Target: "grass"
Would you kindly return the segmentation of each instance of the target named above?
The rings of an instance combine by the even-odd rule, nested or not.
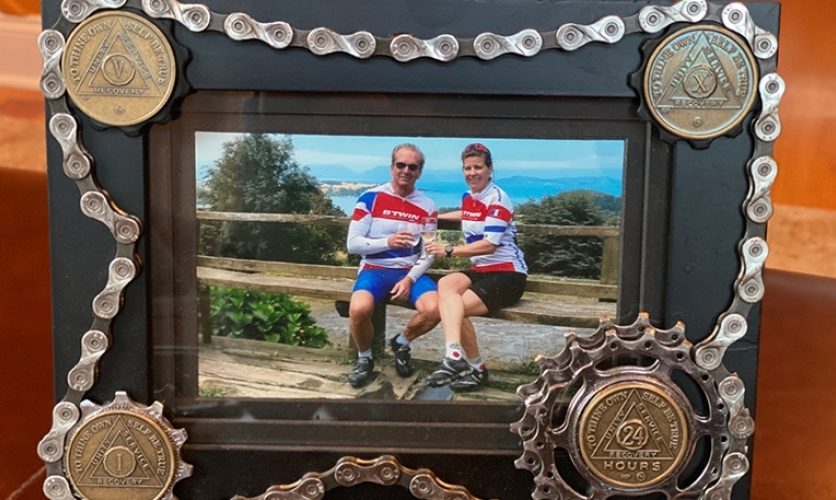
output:
[[[217,398],[226,396],[227,390],[223,388],[212,386],[201,386],[198,391],[200,397]]]

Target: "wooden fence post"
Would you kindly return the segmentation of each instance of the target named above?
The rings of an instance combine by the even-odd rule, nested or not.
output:
[[[619,271],[619,238],[616,236],[603,237],[603,248],[600,278],[601,284],[617,284]]]
[[[212,326],[210,310],[210,304],[211,298],[208,286],[200,286],[198,292],[199,323],[198,327],[202,337],[202,342],[205,344],[211,344],[212,338]]]
[[[374,336],[372,342],[372,350],[375,358],[380,359],[385,352],[386,348],[386,305],[383,301],[382,303],[376,304],[372,318],[372,323],[374,332]]]

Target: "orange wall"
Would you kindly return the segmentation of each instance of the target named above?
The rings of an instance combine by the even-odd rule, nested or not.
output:
[[[779,60],[778,71],[788,86],[779,108],[782,125],[782,134],[776,143],[775,156],[779,166],[779,174],[774,186],[773,200],[777,203],[836,210],[836,87],[836,50],[832,41],[836,16],[830,3],[816,0],[786,0],[781,2],[782,11],[779,41]]]
[[[0,12],[8,14],[24,15],[29,14],[38,14],[40,11],[40,0],[0,0]]]

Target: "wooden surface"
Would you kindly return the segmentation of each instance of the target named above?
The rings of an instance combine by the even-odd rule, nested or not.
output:
[[[597,327],[601,316],[614,318],[616,313],[616,304],[611,302],[599,302],[594,299],[526,292],[521,300],[513,306],[504,308],[495,313],[490,317],[525,323],[591,328]],[[263,292],[282,293],[342,301],[349,301],[352,293],[353,279],[320,279],[247,273],[202,267],[197,267],[197,277],[201,285],[218,286]]]
[[[29,492],[19,498],[40,498],[43,464],[36,454],[36,444],[50,429],[53,403],[50,306],[49,257],[47,242],[46,181],[44,172],[0,168],[0,280],[0,337],[3,345],[0,349],[0,365],[3,371],[3,381],[0,387],[0,399],[3,403],[0,420],[0,499],[17,490]]]
[[[223,269],[233,271],[255,272],[282,275],[324,278],[347,279],[353,280],[357,274],[357,267],[289,263],[283,262],[204,256],[198,256],[197,261],[198,266]],[[526,291],[562,295],[571,295],[588,298],[617,299],[617,286],[602,284],[592,280],[558,279],[542,279],[529,276],[526,285]],[[435,278],[439,278],[444,275],[446,271],[435,269],[430,269],[427,274]]]
[[[836,210],[832,210],[799,206],[778,205],[768,226],[767,241],[769,245],[769,255],[767,261],[767,267],[795,272],[836,278]],[[836,184],[832,188],[836,199]]]
[[[763,301],[755,423],[752,498],[760,500],[823,500],[836,499],[836,456],[833,452],[836,432],[836,386],[833,368],[836,357],[836,337],[833,326],[836,322],[836,280],[786,272],[768,271],[765,280],[767,292]]]
[[[836,15],[831,3],[818,0],[783,0],[781,4],[781,30],[779,38],[779,58],[778,71],[788,86],[780,104],[781,135],[775,146],[775,156],[780,170],[773,191],[773,199],[779,204],[836,210],[836,197],[833,192],[836,187],[836,143],[833,139],[833,131],[836,127],[836,51],[833,44],[833,31]]]

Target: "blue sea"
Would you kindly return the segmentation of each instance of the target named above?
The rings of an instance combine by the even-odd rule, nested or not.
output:
[[[621,178],[603,177],[576,177],[556,179],[544,179],[518,176],[499,180],[496,183],[509,195],[514,205],[518,205],[530,201],[538,201],[547,196],[555,195],[561,192],[581,189],[601,192],[615,196],[621,196],[622,192]],[[419,181],[417,187],[434,200],[438,208],[460,208],[461,198],[467,187],[463,182],[423,182]],[[331,196],[332,201],[347,214],[352,214],[358,196]]]

